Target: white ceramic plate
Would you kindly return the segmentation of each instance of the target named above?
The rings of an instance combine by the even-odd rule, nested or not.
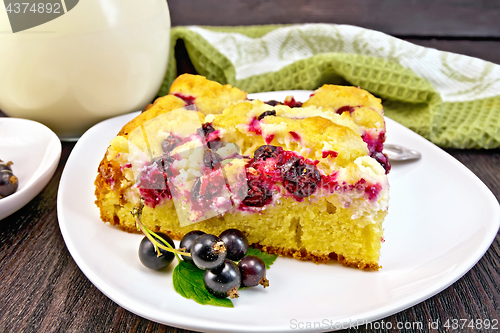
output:
[[[335,263],[318,265],[280,257],[268,272],[271,287],[242,290],[240,298],[234,300],[234,309],[200,305],[177,294],[172,287],[171,271],[160,273],[151,271],[143,267],[136,256],[141,235],[126,233],[101,222],[94,201],[94,181],[98,165],[104,154],[109,142],[126,122],[134,117],[136,113],[110,119],[95,126],[85,133],[76,145],[67,163],[61,179],[58,198],[58,216],[61,230],[68,248],[77,264],[94,285],[119,305],[141,316],[167,325],[204,332],[287,332],[302,328],[300,332],[317,332],[345,327],[383,318],[412,306],[445,289],[472,268],[487,250],[497,233],[500,222],[500,210],[498,202],[487,188],[472,172],[436,146],[401,125],[387,118],[388,140],[420,151],[424,156],[417,162],[394,165],[390,174],[391,190],[390,212],[385,224],[385,242],[382,247],[381,262],[383,269],[373,272],[343,267]],[[288,94],[294,94],[298,100],[306,100],[310,91],[257,93],[249,97],[281,100]]]
[[[14,118],[0,117],[0,157],[4,162],[11,161],[14,163],[12,167],[14,175],[19,179],[19,186],[17,191],[13,194],[0,200],[0,220],[6,217],[20,209],[37,195],[45,186],[51,178],[57,167],[61,153],[61,143],[57,136],[47,127],[37,122],[29,120]]]

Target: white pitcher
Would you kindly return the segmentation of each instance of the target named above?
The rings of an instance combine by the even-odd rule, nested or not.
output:
[[[170,17],[166,0],[71,0],[70,11],[63,5],[61,16],[32,28],[13,33],[6,9],[15,10],[16,6],[4,9],[0,4],[0,109],[9,116],[36,120],[48,126],[62,139],[78,138],[84,131],[99,121],[117,115],[142,109],[153,100],[159,89],[165,75],[168,60],[170,39]]]

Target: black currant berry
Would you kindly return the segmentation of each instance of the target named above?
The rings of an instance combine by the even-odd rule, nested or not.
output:
[[[205,234],[203,231],[195,230],[187,233],[182,239],[180,243],[179,248],[180,249],[185,248],[184,252],[190,252],[193,244],[196,239],[200,236]],[[193,263],[193,261],[191,257],[185,256],[182,255],[183,260],[187,262]]]
[[[208,139],[209,134],[215,131],[215,130],[211,123],[206,123],[202,124],[202,127],[197,130],[199,135],[205,138],[206,139]]]
[[[0,160],[0,171],[6,170],[11,171],[12,171],[11,165],[14,164],[11,161],[7,162],[2,162],[4,161]]]
[[[391,169],[391,165],[387,155],[385,153],[379,152],[375,152],[371,154],[371,157],[375,159],[376,161],[380,163],[385,170],[385,174],[388,174]]]
[[[177,146],[181,143],[181,139],[172,135],[162,141],[162,149],[164,153],[168,153],[170,152]]]
[[[264,103],[272,106],[275,106],[280,104],[281,103],[275,100],[268,100],[270,101],[267,101]]]
[[[266,278],[266,267],[264,261],[260,258],[256,256],[250,255],[240,260],[238,264],[239,269],[241,274],[241,287],[251,287],[256,286],[260,284],[264,286],[264,288],[269,286],[269,282]]]
[[[219,238],[214,235],[209,234],[205,234],[196,238],[193,244],[190,252],[191,254],[191,258],[196,266],[201,269],[208,270],[213,269],[221,265],[226,257],[226,249],[224,244]]]
[[[143,265],[151,269],[156,270],[160,270],[165,268],[169,266],[175,257],[174,253],[159,248],[161,254],[159,257],[155,249],[153,243],[146,237],[144,237],[141,242],[139,248],[139,258]],[[157,233],[157,235],[170,244],[174,249],[175,247],[173,240],[166,234],[164,233]],[[161,244],[166,246],[162,241],[157,238],[158,237],[152,236]]]
[[[207,144],[209,148],[215,150],[219,149],[224,146],[224,143],[219,139],[221,138],[217,138],[213,140],[208,142]]]
[[[258,120],[262,120],[264,117],[269,116],[276,116],[276,111],[272,110],[273,111],[266,111],[259,115]]]
[[[204,165],[208,168],[210,168],[213,170],[217,168],[220,168],[221,166],[222,159],[220,155],[210,150],[205,150],[203,158]]]
[[[203,178],[202,177],[196,178],[191,189],[190,196],[193,208],[200,211],[205,211],[210,208],[211,203],[219,196],[221,192],[224,188],[222,184],[225,184],[224,176],[220,173],[213,172]]]
[[[321,179],[321,176],[317,168],[313,165],[308,164],[298,157],[292,157],[280,168],[284,179],[283,184],[286,189],[290,192],[301,198],[310,196],[314,193]]]
[[[247,196],[243,199],[242,203],[247,206],[254,207],[262,207],[271,202],[272,200],[272,193],[260,180],[253,179],[247,182]]]
[[[0,197],[6,197],[14,193],[18,189],[19,181],[18,183],[18,178],[9,170],[4,170],[0,171]]]
[[[171,165],[173,164],[174,160],[174,158],[169,155],[165,154],[164,155],[156,157],[151,161],[151,165],[156,164],[157,167],[159,172],[163,173],[164,178],[160,177],[159,179],[161,179],[160,182],[164,182],[166,181],[165,177],[169,177],[173,176],[173,173],[171,169]],[[151,171],[155,173],[156,170]]]
[[[228,229],[221,233],[219,237],[224,243],[227,251],[226,258],[235,261],[237,261],[244,257],[248,251],[249,245],[247,237],[241,231],[237,229]]]
[[[268,158],[272,158],[276,157],[283,152],[283,148],[278,146],[268,145],[263,145],[256,149],[254,153],[254,157],[255,161],[260,159],[265,160]]]
[[[214,269],[205,271],[203,279],[205,287],[209,293],[218,298],[225,298],[229,296],[231,298],[236,298],[239,296],[238,292],[241,282],[241,277],[239,268],[232,260],[225,259],[222,265]]]

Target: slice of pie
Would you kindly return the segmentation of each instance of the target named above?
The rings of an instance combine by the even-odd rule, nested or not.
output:
[[[209,81],[199,76],[182,75],[173,84],[169,95],[159,98],[136,118],[127,124],[111,142],[99,166],[95,186],[96,201],[102,220],[130,232],[137,232],[134,218],[130,212],[139,201],[144,201],[143,222],[151,230],[165,232],[177,239],[193,229],[217,235],[228,228],[236,228],[246,233],[250,242],[268,252],[316,262],[326,262],[333,259],[344,265],[377,270],[383,234],[382,223],[387,214],[389,196],[387,174],[391,166],[382,151],[385,135],[385,124],[380,100],[360,88],[324,85],[302,104],[289,97],[282,103],[248,100],[241,90]]]

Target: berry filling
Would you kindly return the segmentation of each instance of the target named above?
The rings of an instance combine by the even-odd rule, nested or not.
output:
[[[369,155],[380,163],[385,170],[385,173],[388,174],[391,168],[391,165],[386,154],[383,151],[383,145],[385,141],[385,132],[381,132],[379,133],[366,131],[362,137],[363,140],[367,145],[369,151]]]
[[[170,136],[162,141],[162,150],[164,153],[168,153],[171,151],[180,144],[182,143],[182,139],[179,138],[173,135],[170,135]]]
[[[173,95],[181,99],[185,102],[187,106],[196,104],[195,103],[195,99],[197,99],[193,96],[188,96],[178,93],[174,93]]]
[[[391,165],[387,155],[385,153],[381,152],[376,152],[370,155],[373,158],[382,165],[386,172],[384,173],[388,174],[389,173],[391,169]]]
[[[131,163],[127,163],[125,164],[120,167],[120,171],[122,171],[123,173],[124,170],[132,167],[132,164]]]
[[[368,200],[373,201],[375,201],[377,198],[382,188],[380,184],[372,184],[374,185],[369,185],[364,188],[365,195],[367,196]]]
[[[362,136],[363,141],[366,143],[369,150],[370,155],[371,155],[376,152],[381,152],[383,149],[383,144],[385,141],[385,132],[375,133],[373,133],[366,131]]]
[[[289,131],[289,133],[295,141],[300,141],[301,139],[300,135],[297,133],[293,131]]]
[[[336,110],[336,113],[341,115],[344,112],[349,112],[350,114],[355,111],[355,108],[357,107],[349,106],[344,106],[340,107],[340,108]]]
[[[220,155],[210,150],[205,150],[203,160],[205,167],[209,168],[213,170],[217,168],[220,168],[221,166],[222,159]]]
[[[335,193],[333,192],[342,193],[351,192],[355,191],[363,195],[367,199],[372,202],[376,202],[380,193],[382,187],[379,183],[373,184],[369,184],[366,180],[362,178],[354,184],[348,184],[344,182],[340,183],[337,180],[336,174],[328,176],[321,175],[321,180],[320,187],[328,193]]]
[[[339,154],[335,151],[329,150],[327,151],[323,151],[322,154],[322,158],[327,158],[329,156],[333,158],[337,157],[338,155]]]
[[[218,131],[215,130],[211,123],[205,123],[197,130],[197,134],[202,137],[206,139],[207,141],[211,141],[210,138],[214,139],[213,137],[216,132],[217,132],[217,138],[218,136]]]
[[[207,144],[209,149],[215,149],[215,150],[220,148],[224,145],[220,139],[219,135],[219,131],[214,129],[212,125],[212,123],[204,123],[200,129],[198,129],[197,134],[203,138]]]
[[[282,104],[281,102],[274,100],[270,100],[263,103],[273,106],[281,105],[285,105],[291,108],[300,107],[302,107],[303,103],[299,101],[296,101],[294,97],[292,96],[287,96],[287,97],[283,102]]]
[[[355,191],[359,193],[370,201],[376,201],[382,188],[379,184],[370,184],[364,179],[359,180],[356,184],[338,183],[336,172],[330,175],[321,175],[316,166],[319,162],[304,158],[298,154],[292,151],[285,151],[280,146],[264,145],[255,150],[254,158],[247,163],[247,169],[249,188],[249,194],[240,205],[239,209],[245,209],[245,206],[260,207],[272,202],[269,196],[269,190],[273,193],[280,193],[280,188],[276,185],[281,183],[286,191],[284,195],[293,196],[297,201],[301,201],[306,197],[310,196],[320,189],[324,193],[330,194],[335,192],[340,193],[351,191]],[[248,172],[249,168],[256,170],[254,173]],[[260,194],[261,201],[257,200]],[[256,200],[259,204],[253,204]],[[247,202],[253,203],[248,206]],[[262,188],[258,191],[256,187]]]
[[[200,217],[213,208],[221,208],[218,202],[218,198],[223,196],[223,191],[227,190],[226,186],[220,186],[226,183],[223,174],[220,172],[210,172],[202,178],[197,178],[195,181],[190,193],[191,203],[191,209],[195,212],[197,217]],[[233,204],[224,200],[220,204],[228,204],[232,205]]]
[[[232,165],[230,160],[223,163],[225,159],[236,158],[232,155],[223,157],[217,152],[217,148],[209,146],[211,142],[222,146],[218,133],[210,123],[204,123],[195,136],[205,140],[206,145],[203,151],[201,170],[195,171],[203,176],[195,178],[190,188],[186,188],[181,191],[171,191],[168,186],[172,184],[169,179],[182,175],[185,170],[177,169],[176,165],[187,165],[179,154],[172,154],[173,149],[194,138],[189,137],[184,139],[171,135],[162,142],[163,155],[155,158],[142,169],[137,181],[137,185],[146,205],[153,207],[174,196],[182,195],[186,199],[195,218],[200,218],[213,211],[223,213],[235,205],[241,210],[251,210],[255,208],[261,208],[272,203],[274,198],[285,196],[293,197],[296,201],[301,201],[317,192],[330,194],[335,192],[340,193],[350,191],[355,191],[370,201],[376,201],[382,188],[380,184],[371,184],[362,179],[354,184],[338,183],[337,174],[327,175],[322,175],[317,167],[319,161],[315,161],[305,158],[293,151],[285,151],[282,147],[271,145],[263,145],[256,149],[253,158],[248,157],[244,167],[244,172],[238,180],[237,186],[229,184],[222,165]],[[332,150],[323,152],[323,158],[330,157],[335,157],[339,154]],[[383,154],[379,153],[376,156],[381,164],[386,162]],[[292,136],[297,135],[297,141],[301,138],[294,132],[290,132]],[[257,118],[253,119],[258,122]]]
[[[142,168],[137,180],[137,186],[146,205],[153,208],[157,205],[163,203],[165,199],[178,199],[183,197],[188,199],[192,215],[195,219],[203,217],[205,213],[212,212],[226,211],[234,205],[228,194],[230,190],[224,175],[221,169],[223,158],[217,153],[217,149],[222,148],[224,144],[219,137],[219,131],[214,129],[211,123],[204,123],[194,134],[182,139],[172,134],[163,140],[161,146],[164,154],[155,158]],[[173,153],[175,148],[191,141],[203,143],[205,147],[198,147]],[[241,158],[238,153],[228,154],[226,149],[226,158]],[[232,196],[237,199],[239,203],[245,195],[236,193]],[[188,181],[194,176],[197,176],[192,182]],[[168,187],[175,186],[175,188]]]
[[[270,144],[273,140],[274,138],[274,134],[270,134],[272,135],[267,136],[265,139],[266,144]]]
[[[260,123],[258,118],[254,117],[248,126],[248,130],[249,132],[253,132],[258,135],[261,135],[262,133],[261,126],[260,128]]]
[[[173,135],[171,135],[162,141],[161,145],[163,153],[161,156],[155,158],[146,166],[142,170],[138,177],[136,185],[139,189],[141,195],[145,202],[145,204],[153,208],[157,205],[162,203],[166,199],[171,199],[172,197],[168,184],[168,179],[178,175],[178,172],[171,167],[175,160],[175,156],[171,156],[171,150],[187,141]],[[127,163],[123,167],[132,167],[131,163]]]
[[[165,198],[171,199],[171,194],[169,188],[164,189],[160,189],[148,188],[150,182],[146,181],[139,181],[138,185],[142,199],[143,198],[146,205],[152,208],[154,208],[163,202]]]
[[[301,107],[302,107],[303,103],[295,100],[294,97],[290,96],[289,96],[285,99],[284,104],[286,105],[290,107],[290,108]]]

